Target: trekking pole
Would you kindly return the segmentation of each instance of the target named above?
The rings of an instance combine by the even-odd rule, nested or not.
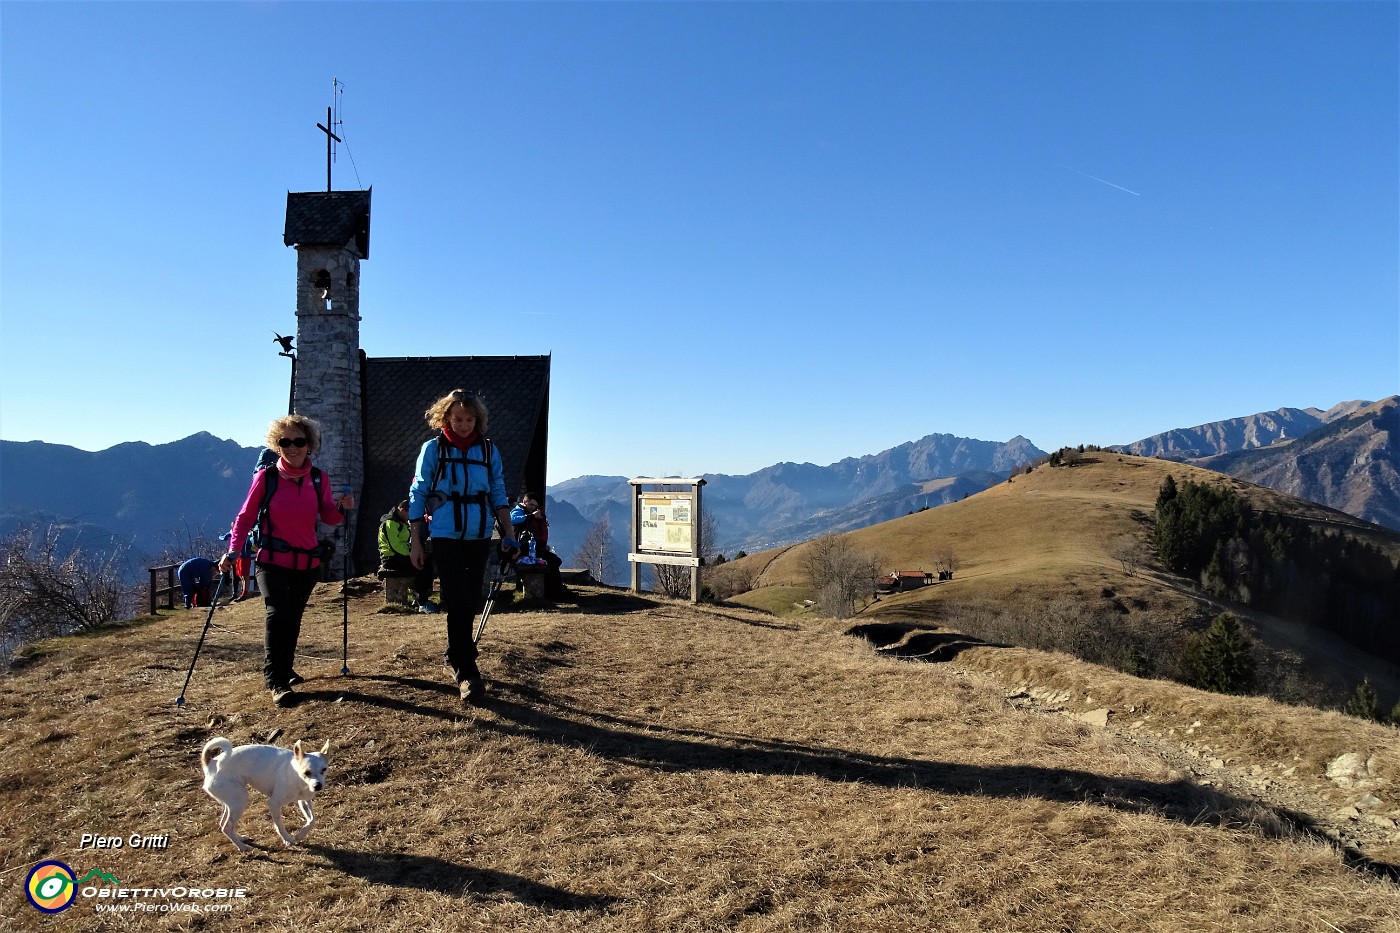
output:
[[[348,526],[349,514],[346,510],[345,549],[343,560],[342,601],[343,611],[342,667],[341,672],[342,676],[349,675],[348,660],[348,587],[350,576],[350,538]],[[351,487],[347,485],[342,488],[342,495],[350,495]]]
[[[491,584],[473,640],[474,644],[479,642],[491,613],[497,593],[503,581],[506,567],[510,558],[502,552],[496,574]]]
[[[182,708],[185,703],[184,695],[190,681],[199,654],[213,618],[214,611],[217,607],[218,598],[223,586],[225,575],[221,573],[220,578],[212,598],[208,615],[194,654],[192,658],[185,682],[175,703],[178,708]]]

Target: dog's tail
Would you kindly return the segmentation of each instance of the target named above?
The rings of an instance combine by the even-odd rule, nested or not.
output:
[[[210,765],[217,756],[230,754],[234,748],[228,738],[216,737],[208,741],[204,746],[200,757],[201,765],[206,777],[214,773],[217,769],[217,765]]]

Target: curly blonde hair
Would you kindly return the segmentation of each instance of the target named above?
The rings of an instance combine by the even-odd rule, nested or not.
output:
[[[424,413],[428,425],[434,430],[440,430],[446,421],[453,405],[460,404],[470,409],[476,415],[476,429],[479,435],[485,435],[488,424],[488,411],[483,401],[475,395],[462,389],[456,389],[435,401]]]
[[[300,432],[308,441],[308,454],[313,453],[319,448],[320,430],[316,422],[304,416],[292,414],[277,418],[270,423],[265,440],[266,447],[280,453],[278,442],[289,428]]]

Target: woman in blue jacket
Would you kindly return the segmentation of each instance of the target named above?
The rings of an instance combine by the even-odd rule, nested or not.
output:
[[[482,603],[484,578],[490,556],[493,525],[501,530],[501,551],[511,555],[518,549],[513,538],[502,464],[496,448],[485,436],[489,419],[485,405],[476,396],[459,389],[437,400],[424,414],[429,426],[439,433],[421,446],[409,495],[408,515],[411,529],[410,559],[420,571],[426,564],[425,536],[431,538],[432,557],[438,577],[441,600],[446,617],[448,638],[444,664],[454,676],[462,701],[476,703],[484,697],[484,682],[477,664],[477,647],[473,639],[472,622]]]

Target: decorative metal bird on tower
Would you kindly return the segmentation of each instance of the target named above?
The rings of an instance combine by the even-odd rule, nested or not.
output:
[[[281,350],[279,355],[287,356],[291,356],[294,351],[293,344],[295,336],[283,336],[274,331],[275,342],[281,345]]]

